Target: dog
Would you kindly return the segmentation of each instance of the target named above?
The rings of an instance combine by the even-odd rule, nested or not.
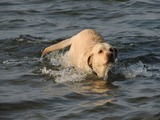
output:
[[[103,39],[101,35],[96,32],[95,30],[91,29],[85,29],[80,32],[72,37],[69,38],[58,43],[45,48],[42,52],[41,58],[43,58],[43,56],[49,52],[50,52],[62,49],[68,46],[70,46],[70,48],[67,54],[67,64],[75,67],[78,68],[83,71],[89,73],[94,73],[100,78],[106,78],[104,77],[108,76],[108,72],[113,66],[116,60],[117,56],[117,49],[113,47]]]

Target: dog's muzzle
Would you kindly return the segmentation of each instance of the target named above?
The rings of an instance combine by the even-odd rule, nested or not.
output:
[[[115,61],[114,55],[111,51],[108,55],[108,60],[109,58],[108,63],[114,63]]]

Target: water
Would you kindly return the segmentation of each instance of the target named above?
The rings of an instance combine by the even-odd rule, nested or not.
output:
[[[0,119],[5,120],[81,120],[79,119],[88,120],[159,120],[160,116],[160,56],[160,0],[95,0],[93,1],[63,0],[2,0],[0,2],[0,77]],[[118,48],[118,62],[111,72],[109,79],[113,84],[106,85],[103,80],[99,80],[94,76],[88,76],[70,67],[64,68],[62,64],[63,53],[67,50],[52,53],[52,58],[43,62],[39,61],[40,55],[43,48],[73,35],[85,28],[93,28],[103,36],[107,42]]]

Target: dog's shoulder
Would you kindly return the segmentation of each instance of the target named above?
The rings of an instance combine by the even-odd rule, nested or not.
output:
[[[101,35],[94,30],[92,29],[85,29],[81,31],[75,36],[75,37],[82,40],[87,40],[97,42],[103,42],[104,41]]]

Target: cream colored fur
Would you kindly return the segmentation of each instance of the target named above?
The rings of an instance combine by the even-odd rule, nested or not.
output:
[[[86,29],[80,32],[76,35],[70,38],[56,44],[50,46],[46,48],[42,51],[42,57],[47,53],[53,51],[65,48],[65,47],[70,46],[70,48],[67,54],[68,58],[67,61],[68,64],[76,67],[84,71],[89,73],[92,72],[96,73],[98,77],[104,77],[108,69],[110,69],[115,60],[115,59],[117,55],[116,51],[110,44],[106,43],[100,35],[95,31],[91,29]],[[110,57],[111,53],[112,55],[112,60]]]

